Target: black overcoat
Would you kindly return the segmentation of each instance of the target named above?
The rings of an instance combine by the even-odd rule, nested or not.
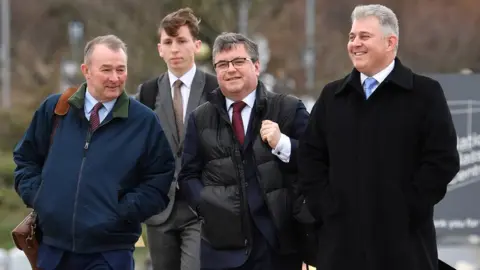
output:
[[[323,224],[319,230],[318,270],[437,270],[437,251],[433,215],[434,206],[445,196],[447,186],[459,170],[459,158],[456,146],[457,138],[451,115],[441,86],[437,81],[414,73],[396,58],[394,69],[369,98],[365,99],[359,72],[355,69],[346,78],[327,84],[313,108],[308,127],[300,143],[298,162],[300,174],[300,183],[309,209]]]

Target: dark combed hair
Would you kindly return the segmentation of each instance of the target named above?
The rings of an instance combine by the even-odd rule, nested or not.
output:
[[[160,37],[161,30],[165,30],[168,35],[174,37],[178,35],[179,28],[185,25],[189,28],[191,34],[194,39],[199,39],[199,31],[200,33],[199,25],[201,20],[195,16],[192,9],[188,7],[186,7],[171,13],[164,17],[159,26],[158,33]]]

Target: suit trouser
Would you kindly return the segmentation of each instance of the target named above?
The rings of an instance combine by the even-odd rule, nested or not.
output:
[[[122,250],[120,251],[112,251],[103,253],[85,254],[79,254],[67,252],[64,253],[59,263],[53,268],[40,268],[43,270],[134,270],[134,266],[133,251]]]
[[[218,268],[214,269],[208,268],[202,268],[202,270],[302,270],[302,262],[301,258],[299,254],[285,255],[281,255],[274,251],[274,250],[260,232],[254,227],[253,247],[249,256],[246,262],[242,266],[234,268]]]
[[[155,226],[151,225],[147,225],[147,243],[151,257],[153,270],[200,270],[200,245],[201,241],[200,230],[201,226],[199,220],[193,212],[188,206],[187,202],[183,200],[176,200],[173,206],[172,211],[165,223]]]

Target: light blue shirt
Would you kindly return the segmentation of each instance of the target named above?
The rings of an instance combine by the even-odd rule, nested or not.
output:
[[[90,116],[94,106],[99,102],[89,93],[88,89],[86,90],[84,107],[85,117],[89,120],[90,120]],[[103,107],[99,110],[99,115],[100,123],[103,121],[113,108],[115,104],[116,100],[116,99],[111,101],[103,103]]]
[[[395,65],[395,61],[393,61],[384,69],[376,74],[372,76],[377,82],[377,83],[373,88],[371,93],[369,94],[372,94],[377,88],[386,78],[393,70]],[[361,79],[361,85],[364,85],[365,80],[370,76],[364,75],[366,74],[361,73],[360,75]]]

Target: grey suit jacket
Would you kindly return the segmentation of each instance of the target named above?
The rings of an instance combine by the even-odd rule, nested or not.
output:
[[[158,214],[153,216],[144,222],[148,225],[158,225],[162,224],[167,220],[171,213],[175,199],[177,183],[176,179],[181,167],[181,157],[183,150],[183,146],[184,134],[180,139],[177,134],[173,108],[173,104],[168,73],[164,73],[156,79],[158,90],[155,106],[155,111],[158,115],[164,131],[176,160],[175,178],[170,188],[168,195],[170,201],[166,209]],[[216,79],[213,75],[207,74],[197,68],[192,84],[186,110],[185,123],[187,123],[188,117],[192,111],[200,105],[206,102],[208,93],[218,87]],[[137,100],[142,90],[142,85],[140,85],[137,94]]]

